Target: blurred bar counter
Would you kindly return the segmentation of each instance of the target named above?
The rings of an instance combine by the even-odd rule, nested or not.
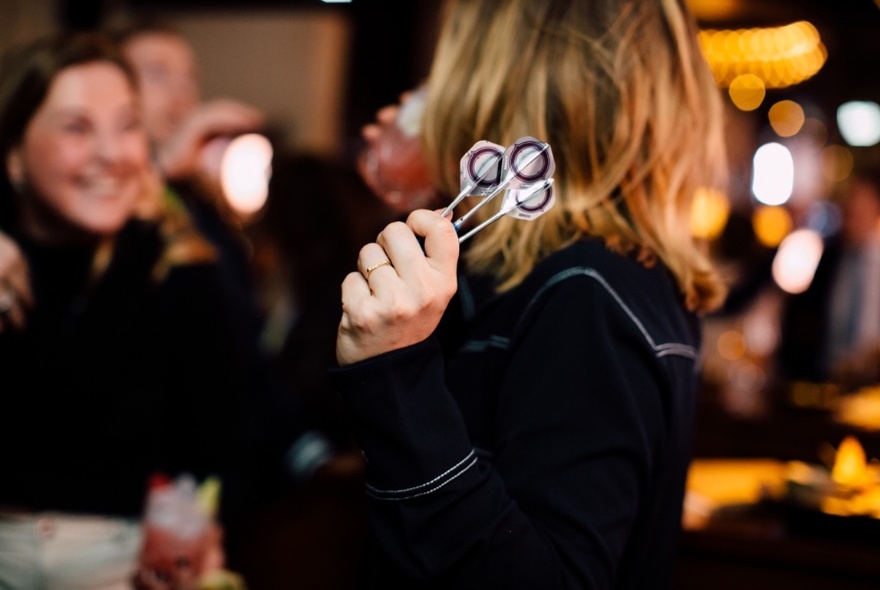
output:
[[[869,477],[876,482],[880,447],[880,429],[871,424],[853,424],[841,420],[840,401],[852,402],[855,396],[843,396],[813,404],[795,404],[788,391],[768,393],[769,402],[761,412],[747,416],[734,414],[725,409],[716,392],[707,391],[699,410],[695,435],[695,459],[688,482],[682,549],[676,573],[676,590],[731,589],[861,590],[880,589],[880,505],[872,515],[845,516],[828,514],[793,500],[792,467],[830,474],[844,439],[856,439],[864,452]],[[880,499],[879,482],[870,487],[874,501]]]

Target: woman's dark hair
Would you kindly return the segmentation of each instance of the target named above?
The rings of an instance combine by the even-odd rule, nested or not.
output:
[[[110,19],[102,29],[118,46],[124,47],[126,43],[141,35],[164,34],[184,38],[184,34],[172,22],[149,13],[140,13],[134,16],[127,15]]]

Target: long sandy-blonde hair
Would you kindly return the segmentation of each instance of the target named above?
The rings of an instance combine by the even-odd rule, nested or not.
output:
[[[661,259],[675,276],[689,308],[700,311],[715,309],[726,292],[703,247],[692,238],[689,229],[691,202],[698,187],[717,186],[726,180],[720,93],[698,48],[696,25],[680,0],[449,0],[444,8],[444,18],[432,66],[423,129],[425,155],[443,193],[456,194],[459,188],[458,160],[479,138],[506,145],[527,134],[550,143],[556,162],[555,207],[531,223],[505,217],[477,234],[464,257],[471,269],[495,274],[501,291],[518,284],[544,256],[588,235],[601,238],[615,251],[642,256],[643,260]]]

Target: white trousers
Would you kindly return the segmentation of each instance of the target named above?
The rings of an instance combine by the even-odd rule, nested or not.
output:
[[[0,512],[0,590],[128,590],[132,588],[131,580],[135,570],[142,539],[140,523],[135,520],[97,516],[54,513],[24,514]]]

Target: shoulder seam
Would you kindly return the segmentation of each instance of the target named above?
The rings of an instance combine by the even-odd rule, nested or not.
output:
[[[657,344],[639,318],[601,274],[593,268],[581,266],[564,270],[551,277],[535,294],[526,306],[522,316],[523,318],[547,290],[563,281],[576,276],[585,276],[593,279],[602,286],[629,318],[639,331],[658,357],[662,357],[670,355],[682,356],[699,362],[700,357],[699,352],[692,346],[688,344],[675,342]]]

